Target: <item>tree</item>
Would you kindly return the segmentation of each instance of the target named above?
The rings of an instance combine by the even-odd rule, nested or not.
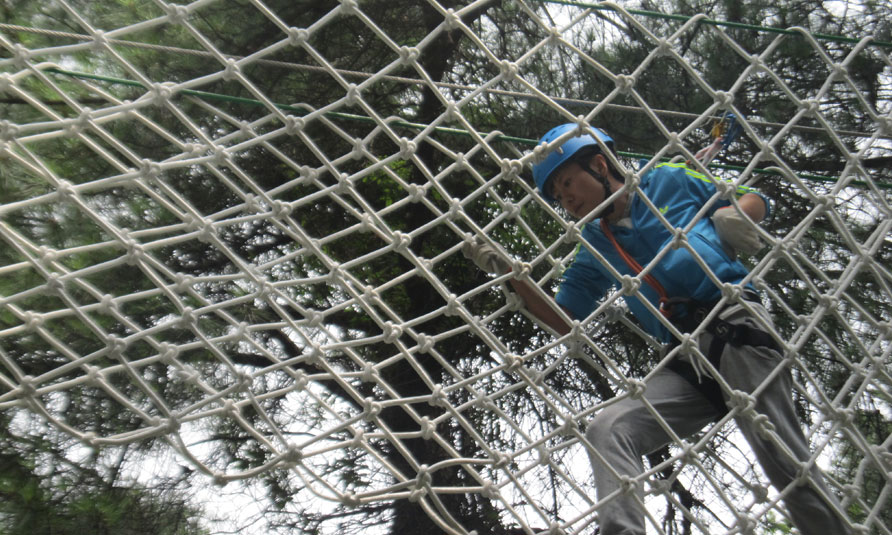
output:
[[[439,532],[437,520],[488,533],[514,533],[520,528],[501,503],[476,490],[432,496],[426,488],[478,488],[478,473],[491,480],[504,477],[497,467],[449,464],[452,458],[482,459],[528,445],[512,422],[544,436],[564,423],[555,406],[578,413],[607,399],[625,384],[607,379],[586,362],[614,361],[625,376],[643,377],[658,355],[655,347],[622,321],[593,325],[594,355],[553,368],[555,353],[539,352],[549,341],[526,317],[501,312],[485,324],[504,349],[451,310],[451,295],[468,296],[462,303],[475,317],[486,318],[506,305],[499,288],[468,294],[489,280],[453,252],[474,224],[514,255],[532,263],[535,279],[554,272],[575,244],[563,243],[544,259],[540,250],[566,233],[517,181],[493,180],[524,147],[491,141],[486,151],[473,139],[435,130],[422,137],[411,123],[503,132],[534,140],[550,126],[593,107],[560,109],[546,103],[488,91],[470,99],[470,90],[504,76],[497,89],[526,90],[495,57],[516,61],[517,76],[549,95],[565,99],[613,99],[592,122],[608,126],[623,149],[653,154],[667,144],[648,115],[628,113],[620,104],[669,111],[660,118],[670,131],[681,131],[714,100],[685,64],[713,88],[730,91],[763,140],[797,111],[788,94],[813,97],[829,75],[812,49],[790,36],[764,61],[787,85],[755,72],[734,88],[748,64],[713,27],[693,26],[670,46],[685,62],[648,58],[656,45],[643,28],[666,36],[681,23],[595,12],[564,34],[593,59],[565,46],[541,47],[532,59],[519,59],[549,35],[547,6],[492,1],[465,8],[458,2],[363,1],[355,12],[337,2],[237,2],[185,6],[70,0],[66,5],[6,2],[5,21],[77,33],[90,33],[72,12],[80,13],[92,28],[109,30],[169,16],[151,28],[122,34],[133,41],[244,57],[289,42],[258,60],[236,65],[210,55],[173,54],[167,49],[114,45],[85,48],[69,56],[82,70],[155,83],[206,79],[194,90],[295,106],[285,108],[180,95],[122,118],[27,144],[29,155],[7,159],[0,194],[8,204],[55,192],[51,174],[80,185],[135,171],[141,178],[3,212],[8,248],[0,251],[3,266],[24,266],[0,283],[11,307],[0,314],[6,384],[19,384],[24,375],[72,384],[36,398],[46,406],[64,404],[64,423],[99,437],[122,437],[150,430],[201,434],[209,451],[198,468],[214,474],[260,470],[269,490],[270,523],[309,534],[337,524],[354,531],[377,525],[395,534]],[[838,230],[840,219],[824,214],[803,233],[796,225],[817,209],[830,187],[792,181],[788,175],[764,177],[760,185],[779,202],[770,232],[797,240],[801,252],[777,259],[761,278],[786,310],[823,313],[812,294],[829,292],[853,245]],[[856,398],[844,381],[860,348],[849,326],[868,310],[864,333],[874,337],[888,301],[881,269],[860,273],[841,315],[824,313],[820,333],[804,342],[803,383],[831,399]],[[889,16],[865,3],[869,17],[841,19],[817,4],[665,3],[641,7],[741,22],[771,20],[778,28],[800,23],[824,33],[873,33]],[[880,56],[867,50],[850,63],[851,81],[820,103],[820,112],[841,129],[870,130],[872,118],[857,95],[876,111],[889,99]],[[99,109],[152,96],[154,88],[95,83],[103,92],[56,75],[48,83],[31,76],[21,86],[64,118],[82,117],[84,104]],[[759,164],[836,175],[846,156],[819,134],[796,130]],[[847,189],[842,223],[860,244],[876,236],[886,196]],[[528,357],[523,366],[542,375],[554,400],[520,388],[515,370],[494,372],[472,388],[448,388],[482,370],[498,367],[503,350]],[[555,465],[545,466],[537,522],[558,521],[565,487]],[[369,494],[404,483],[397,498],[320,507],[313,494],[330,486],[344,496]],[[1,106],[9,122],[28,126],[48,119],[47,112],[16,94]],[[708,518],[702,480],[684,486],[675,478],[670,498]],[[738,29],[722,30],[752,54],[775,47],[773,37]],[[746,166],[760,149],[747,136],[722,163]],[[689,532],[690,522],[672,500],[666,507],[666,531]],[[52,36],[19,32],[15,39],[32,50],[57,45]],[[615,74],[631,75],[642,65],[632,94],[615,94]],[[51,272],[79,274],[64,280],[55,296],[33,291],[46,285]],[[798,316],[781,314],[780,330],[787,338],[802,332]],[[861,159],[876,182],[889,179],[876,155]],[[349,72],[379,73],[428,80],[411,86],[393,77],[364,78]],[[25,309],[46,315],[41,329],[26,329]],[[682,141],[692,151],[707,140],[702,127]],[[843,61],[852,45],[828,45],[835,61]],[[889,266],[888,246],[877,248],[876,266]],[[350,120],[372,115],[405,119],[385,123]],[[335,453],[304,458],[306,452],[346,444]],[[439,386],[458,415],[435,403]],[[89,364],[69,365],[71,355],[90,356]],[[544,444],[563,453],[561,438],[548,438]],[[667,465],[660,475],[672,481],[678,467]],[[451,8],[463,24],[443,24]],[[460,200],[463,217],[451,216],[454,199]],[[864,140],[840,134],[848,148]],[[651,457],[654,466],[668,458],[668,450]],[[42,161],[49,171],[35,172],[32,160]],[[802,273],[801,258],[818,259]],[[48,248],[34,252],[24,242]]]
[[[55,434],[49,431],[44,437],[20,436],[11,430],[17,426],[7,418],[2,418],[3,429],[0,438],[0,532],[11,535],[42,533],[73,535],[85,533],[108,534],[129,534],[198,535],[208,533],[197,524],[202,512],[188,501],[183,490],[175,485],[146,489],[124,482],[116,470],[106,473],[70,457],[69,448],[59,449]]]

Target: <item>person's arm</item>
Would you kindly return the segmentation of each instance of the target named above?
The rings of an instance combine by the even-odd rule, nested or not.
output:
[[[561,335],[567,334],[570,330],[570,326],[555,309],[559,306],[554,300],[546,296],[528,280],[510,279],[510,283],[515,292],[522,298],[525,308],[539,320]],[[472,261],[481,269],[487,272],[500,275],[510,271],[511,267],[506,260],[495,248],[478,240],[465,243],[462,249],[464,256]]]
[[[732,205],[717,209],[712,216],[712,220],[715,226],[717,234],[727,248],[732,250],[729,254],[735,251],[750,254],[756,254],[763,247],[756,225],[764,219],[768,211],[765,200],[758,193],[746,193],[737,199],[738,210]]]
[[[767,213],[767,207],[763,198],[759,195],[755,193],[746,193],[738,199],[738,204],[742,212],[752,221],[757,224],[764,220]]]
[[[710,216],[720,239],[729,255],[733,257],[739,252],[755,255],[763,246],[757,226],[770,215],[769,201],[756,190],[746,185],[737,185],[734,192],[736,199],[736,206],[725,201],[716,202],[717,207],[710,212]],[[682,172],[667,172],[662,175],[664,187],[675,187],[684,188],[696,202],[705,203],[715,201],[718,189],[715,183],[698,172],[687,169]]]
[[[523,300],[526,309],[543,323],[547,325],[562,336],[570,332],[571,327],[554,308],[560,307],[553,299],[545,297],[540,290],[527,280],[511,279],[509,282],[515,291]],[[568,316],[572,316],[565,308],[561,307]]]

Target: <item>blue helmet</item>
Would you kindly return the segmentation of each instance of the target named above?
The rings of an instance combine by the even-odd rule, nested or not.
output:
[[[572,160],[577,153],[584,148],[594,146],[595,149],[599,149],[598,141],[591,134],[585,134],[567,140],[561,145],[550,152],[541,162],[532,165],[532,169],[535,182],[542,197],[550,203],[556,202],[546,190],[546,184],[555,170],[563,164]],[[551,142],[568,132],[578,128],[577,123],[568,123],[553,128],[541,138],[540,144],[546,144]],[[591,129],[600,140],[612,149],[613,145],[613,139],[600,129],[592,127]]]

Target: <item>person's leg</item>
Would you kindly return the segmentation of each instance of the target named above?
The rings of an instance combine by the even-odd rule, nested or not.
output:
[[[669,441],[669,437],[653,413],[640,400],[626,398],[604,409],[593,418],[586,429],[586,437],[596,451],[590,453],[599,502],[598,512],[601,535],[645,535],[644,513],[641,504],[643,482],[637,482],[634,492],[623,488],[621,477],[633,478],[644,472],[642,456],[654,451]],[[700,429],[716,417],[716,411],[694,387],[679,375],[669,370],[661,370],[648,381],[644,396],[678,436],[687,437]]]
[[[842,535],[852,532],[839,514],[840,505],[827,487],[820,471],[815,465],[810,469],[808,482],[802,483],[796,481],[800,474],[800,462],[809,460],[810,452],[796,415],[791,396],[793,386],[789,370],[784,370],[756,396],[754,409],[735,418],[740,430],[750,444],[768,478],[778,490],[786,492],[785,504],[794,523],[803,535],[833,534]],[[782,362],[781,356],[775,351],[762,347],[743,346],[737,347],[726,345],[721,360],[721,374],[732,388],[749,393],[755,391]],[[726,319],[733,323],[744,322],[756,327],[754,320],[743,312]],[[766,433],[762,422],[767,419],[774,433]],[[774,434],[777,441],[784,443],[782,448],[769,437]],[[761,419],[755,415],[765,415]]]

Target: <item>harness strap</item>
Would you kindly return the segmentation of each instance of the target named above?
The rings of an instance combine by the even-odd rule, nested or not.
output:
[[[720,368],[720,360],[726,344],[738,347],[746,345],[767,347],[780,352],[780,347],[774,338],[764,331],[745,325],[733,324],[716,317],[707,326],[706,331],[713,335],[707,355],[708,359],[717,370]],[[691,332],[705,319],[718,302],[704,303],[687,299],[669,298],[665,289],[656,278],[647,273],[642,279],[658,293],[661,313],[671,320],[673,304],[683,302],[689,306],[688,314],[683,319],[673,322],[683,332]],[[717,409],[719,419],[728,412],[720,386],[714,378],[701,376],[690,363],[676,359],[668,363],[667,368],[677,373],[703,394],[706,399]],[[601,217],[600,228],[621,257],[636,275],[643,271],[642,267],[618,242],[609,227],[606,217]],[[758,294],[751,290],[744,290],[743,299],[757,302],[760,301]]]
[[[713,335],[706,357],[716,370],[720,369],[721,356],[727,344],[737,347],[747,346],[764,347],[780,352],[782,348],[773,337],[763,330],[746,325],[731,323],[717,317],[707,325],[706,331]],[[667,368],[677,373],[702,394],[717,411],[720,420],[728,411],[721,388],[717,381],[711,377],[698,374],[691,363],[676,358],[668,363]],[[691,319],[678,327],[685,332],[692,331],[717,303],[701,304],[696,305],[689,315]],[[743,296],[746,300],[758,301],[758,294],[748,291]]]
[[[600,218],[600,227],[605,235],[617,251],[620,256],[632,270],[636,275],[641,273],[643,270],[642,266],[630,255],[626,252],[624,248],[619,244],[608,225],[606,217]],[[664,287],[660,283],[657,279],[650,274],[644,275],[643,280],[653,288],[659,296],[660,310],[665,317],[670,318],[672,313],[671,302]]]
[[[718,362],[726,344],[736,347],[746,346],[765,347],[778,352],[782,349],[778,343],[771,335],[764,331],[747,325],[734,325],[717,318],[707,328],[707,332],[713,335],[707,357],[718,370]]]

